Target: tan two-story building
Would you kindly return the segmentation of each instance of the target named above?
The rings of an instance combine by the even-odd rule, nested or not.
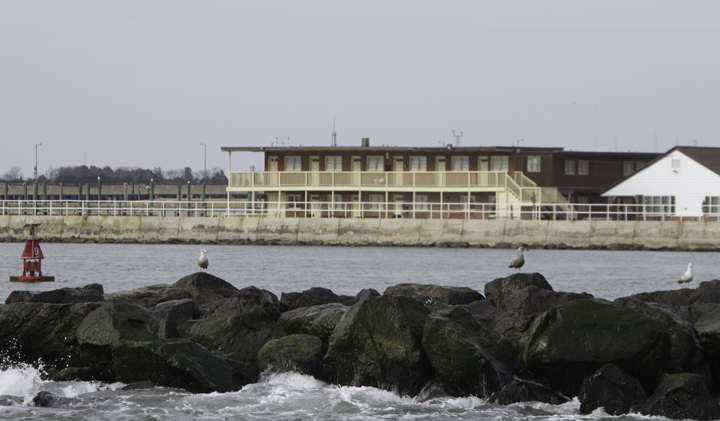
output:
[[[251,210],[261,209],[264,214],[287,217],[440,218],[564,218],[568,201],[554,185],[558,180],[575,192],[582,186],[609,185],[623,177],[621,167],[622,159],[649,160],[646,156],[617,157],[617,175],[603,170],[601,163],[577,154],[564,152],[562,148],[498,147],[370,147],[368,139],[363,139],[361,147],[224,147],[222,151],[228,152],[228,194],[246,193]],[[232,153],[263,153],[265,170],[245,172],[232,171]],[[551,209],[544,204],[558,205]],[[575,164],[575,174],[569,170]]]

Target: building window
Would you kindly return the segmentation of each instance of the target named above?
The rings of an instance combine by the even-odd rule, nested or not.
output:
[[[526,171],[529,172],[540,172],[541,170],[541,157],[535,156],[528,156],[530,157],[526,157]]]
[[[680,169],[681,167],[681,160],[679,159],[672,159],[672,169]]]
[[[590,173],[590,165],[589,161],[585,160],[580,160],[582,161],[578,161],[578,174],[581,175],[589,175]]]
[[[427,210],[429,209],[428,200],[428,196],[426,195],[416,195],[415,200],[415,209],[418,210]]]
[[[410,157],[410,170],[413,171],[427,171],[427,157],[421,156],[423,157]]]
[[[625,175],[629,175],[633,173],[634,169],[634,162],[632,161],[627,161],[623,162],[622,170],[622,174]]]
[[[384,169],[384,158],[381,156],[371,156],[367,158],[367,171],[383,171]]]
[[[666,215],[673,215],[675,212],[675,196],[645,196],[644,199],[645,208],[645,212],[649,214]]]
[[[342,157],[338,156],[328,156],[325,160],[325,170],[328,171],[342,171]]]
[[[644,161],[637,161],[636,164],[636,170],[639,170],[645,167],[647,163]]]
[[[575,175],[576,171],[576,161],[572,160],[566,160],[564,163],[564,174],[567,175]]]
[[[471,197],[466,196],[462,196],[461,199],[462,206],[462,210],[475,209],[476,207],[475,202],[476,204],[476,200],[475,196],[469,196]],[[469,206],[468,208],[468,204],[469,202]]]
[[[301,171],[301,158],[299,157],[285,157],[285,171]]]
[[[576,203],[579,205],[575,208],[577,212],[588,212],[589,210],[589,205],[588,207],[589,201],[589,197],[578,196],[577,198],[576,196]]]
[[[467,157],[453,157],[452,160],[452,170],[455,171],[468,171],[469,169],[469,158]]]
[[[720,197],[716,196],[712,197],[707,197],[704,204],[705,205],[703,211],[715,217],[720,216]]]
[[[301,196],[299,195],[287,195],[288,208],[301,208]]]
[[[369,196],[370,204],[369,209],[374,210],[380,210],[383,208],[381,203],[385,200],[383,195],[371,195]]]
[[[509,160],[507,156],[494,156],[491,160],[491,171],[508,171],[509,166],[508,164]]]

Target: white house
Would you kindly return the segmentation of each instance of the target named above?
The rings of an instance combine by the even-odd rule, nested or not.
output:
[[[644,205],[644,214],[653,215],[691,217],[716,216],[720,215],[720,148],[696,147],[675,147],[649,163],[642,169],[610,186],[602,195],[618,203]]]

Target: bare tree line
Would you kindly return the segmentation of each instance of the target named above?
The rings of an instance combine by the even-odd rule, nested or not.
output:
[[[113,169],[108,166],[103,167],[80,165],[82,166],[67,166],[48,169],[44,175],[38,176],[38,183],[60,184],[97,183],[99,178],[103,185],[140,184],[147,184],[153,181],[157,184],[177,185],[190,183],[195,184],[203,183],[220,185],[227,184],[228,180],[222,169],[216,168],[208,169],[206,175],[201,171],[195,172],[189,167],[164,171],[159,166],[152,169],[145,169],[134,167],[118,167]],[[23,183],[32,183],[36,181],[31,177],[24,178],[21,167],[13,166],[0,178],[0,182],[10,185],[19,185]]]

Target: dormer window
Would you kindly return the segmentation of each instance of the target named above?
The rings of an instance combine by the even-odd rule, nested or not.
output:
[[[672,159],[672,169],[681,169],[681,160],[679,159]]]

